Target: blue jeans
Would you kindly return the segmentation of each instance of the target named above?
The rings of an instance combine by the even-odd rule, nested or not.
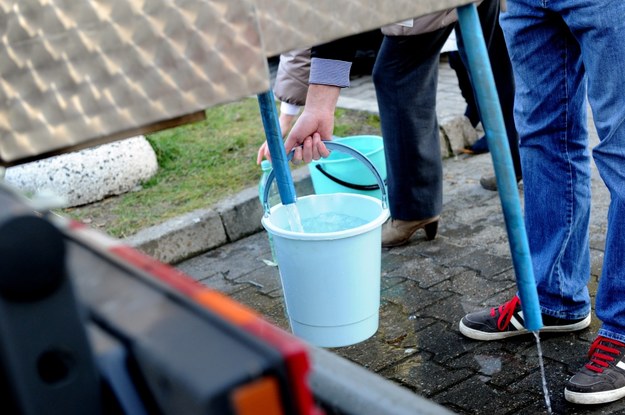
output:
[[[586,124],[586,96],[591,107],[600,142],[591,152],[601,176],[611,194],[603,269],[596,297],[596,314],[603,324],[598,334],[625,342],[625,125],[625,1],[618,0],[507,0],[508,9],[499,19],[507,42],[516,80],[515,117],[519,134],[525,196],[525,219],[542,312],[552,316],[571,319],[583,317],[590,312],[590,300],[587,285],[590,275],[589,226],[591,200],[590,176],[591,163]]]

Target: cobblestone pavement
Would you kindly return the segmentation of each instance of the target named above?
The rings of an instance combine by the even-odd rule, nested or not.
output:
[[[359,344],[330,350],[457,413],[464,414],[529,414],[546,413],[536,343],[533,336],[527,335],[504,341],[481,342],[464,338],[458,331],[458,321],[468,312],[507,301],[516,292],[515,279],[498,194],[481,189],[479,178],[491,171],[490,154],[475,156],[461,156],[444,161],[444,206],[437,239],[427,242],[423,233],[417,234],[407,246],[382,250],[380,327],[373,337]],[[224,246],[178,264],[178,268],[205,284],[256,310],[277,326],[289,330],[277,268],[264,264],[271,256],[266,232],[260,232],[237,242]],[[564,382],[585,363],[585,356],[598,328],[596,318],[590,328],[574,334],[540,335],[549,393],[554,414],[606,414],[625,413],[625,400],[611,404],[587,407],[570,405],[563,398]],[[592,271],[590,287],[594,295],[601,268],[609,196],[596,171],[593,175],[594,204],[591,225]],[[463,110],[462,101],[452,82],[451,93],[443,102],[456,101],[444,109]],[[442,81],[450,73],[442,64]]]

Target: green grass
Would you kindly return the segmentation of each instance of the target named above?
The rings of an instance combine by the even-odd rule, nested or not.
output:
[[[206,120],[162,131],[145,136],[156,152],[159,168],[157,174],[141,185],[138,190],[88,205],[65,209],[59,213],[84,222],[113,236],[121,238],[129,236],[146,227],[152,226],[193,210],[208,207],[227,196],[257,184],[260,176],[260,168],[256,163],[257,150],[265,138],[257,100],[250,98],[241,101],[214,107],[206,111]],[[379,117],[371,114],[340,109],[336,111],[335,136],[345,136],[359,134],[379,134]]]

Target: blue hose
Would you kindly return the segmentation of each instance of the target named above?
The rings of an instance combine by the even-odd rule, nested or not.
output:
[[[271,158],[273,171],[275,172],[277,185],[282,203],[284,205],[296,203],[296,197],[295,188],[289,168],[287,157],[283,143],[277,113],[275,99],[271,90],[257,95],[264,129],[269,151]]]
[[[522,215],[518,188],[502,113],[482,30],[475,5],[471,4],[458,8],[458,18],[467,53],[469,68],[481,116],[481,120],[486,133],[489,148],[492,158],[508,236],[520,299],[524,315],[524,327],[531,331],[538,331],[543,325],[525,226]]]

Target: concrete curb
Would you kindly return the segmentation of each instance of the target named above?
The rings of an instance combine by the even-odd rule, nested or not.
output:
[[[164,263],[174,264],[199,254],[229,243],[236,241],[262,230],[261,220],[263,213],[258,197],[258,191],[256,187],[251,187],[224,199],[209,208],[197,210],[149,228],[140,231],[136,234],[122,240],[122,242]],[[301,196],[314,193],[307,166],[291,171],[297,195]]]

